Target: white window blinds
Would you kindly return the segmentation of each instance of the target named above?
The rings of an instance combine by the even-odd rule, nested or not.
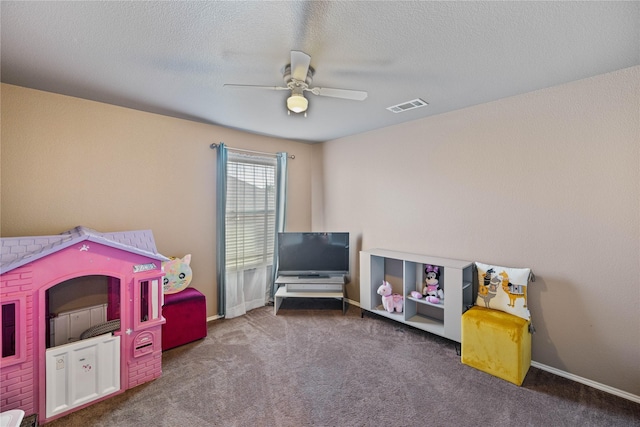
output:
[[[228,271],[235,271],[269,265],[273,264],[275,229],[275,214],[276,192],[275,184],[276,168],[276,158],[251,156],[237,153],[229,153],[227,168],[227,197],[225,221],[226,231],[226,267]]]

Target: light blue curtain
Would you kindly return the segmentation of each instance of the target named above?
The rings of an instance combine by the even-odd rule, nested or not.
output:
[[[226,313],[226,303],[225,299],[226,283],[226,248],[225,239],[226,233],[225,229],[226,209],[227,171],[228,151],[224,144],[220,143],[217,147],[216,178],[216,231],[217,235],[216,252],[218,295],[218,315],[223,317]]]
[[[277,289],[275,282],[277,276],[278,266],[278,255],[277,251],[278,243],[278,233],[284,231],[285,223],[286,206],[287,168],[287,164],[288,154],[285,152],[279,152],[276,156],[277,165],[276,170],[276,197],[275,228],[275,245],[273,265],[271,281],[271,294],[270,296],[272,300]]]

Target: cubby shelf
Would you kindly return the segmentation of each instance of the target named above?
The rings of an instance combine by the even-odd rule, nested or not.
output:
[[[444,303],[432,303],[427,301],[423,299],[415,298],[409,295],[406,295],[405,298],[414,301],[419,304],[422,304],[435,307],[444,309]]]
[[[386,317],[425,331],[439,335],[457,342],[461,340],[461,316],[467,306],[472,305],[473,262],[379,249],[360,251],[360,301],[361,309]],[[439,285],[444,291],[444,297],[437,305],[409,295],[413,290],[422,293],[425,277],[425,269],[427,265],[439,266]],[[404,308],[402,313],[390,313],[383,309],[381,296],[377,294],[377,290],[384,280],[392,284],[393,292],[404,296]]]

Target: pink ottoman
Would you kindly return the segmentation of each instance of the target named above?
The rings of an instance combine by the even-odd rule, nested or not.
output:
[[[165,295],[162,313],[167,322],[162,325],[162,351],[166,350],[203,338],[207,336],[206,308],[206,300],[204,295],[194,288],[187,288],[177,293]]]

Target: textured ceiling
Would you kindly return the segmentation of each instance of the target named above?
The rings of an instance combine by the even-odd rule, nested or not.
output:
[[[640,64],[640,2],[261,2],[1,2],[1,76],[2,82],[283,138],[312,142],[323,141],[471,106]],[[312,85],[366,91],[370,94],[364,102],[308,95],[310,105],[307,117],[286,114],[286,91],[223,88],[224,83],[282,86],[282,70],[289,61],[291,49],[311,54],[311,65],[316,70]],[[396,115],[385,108],[417,98],[427,101],[430,105]]]

